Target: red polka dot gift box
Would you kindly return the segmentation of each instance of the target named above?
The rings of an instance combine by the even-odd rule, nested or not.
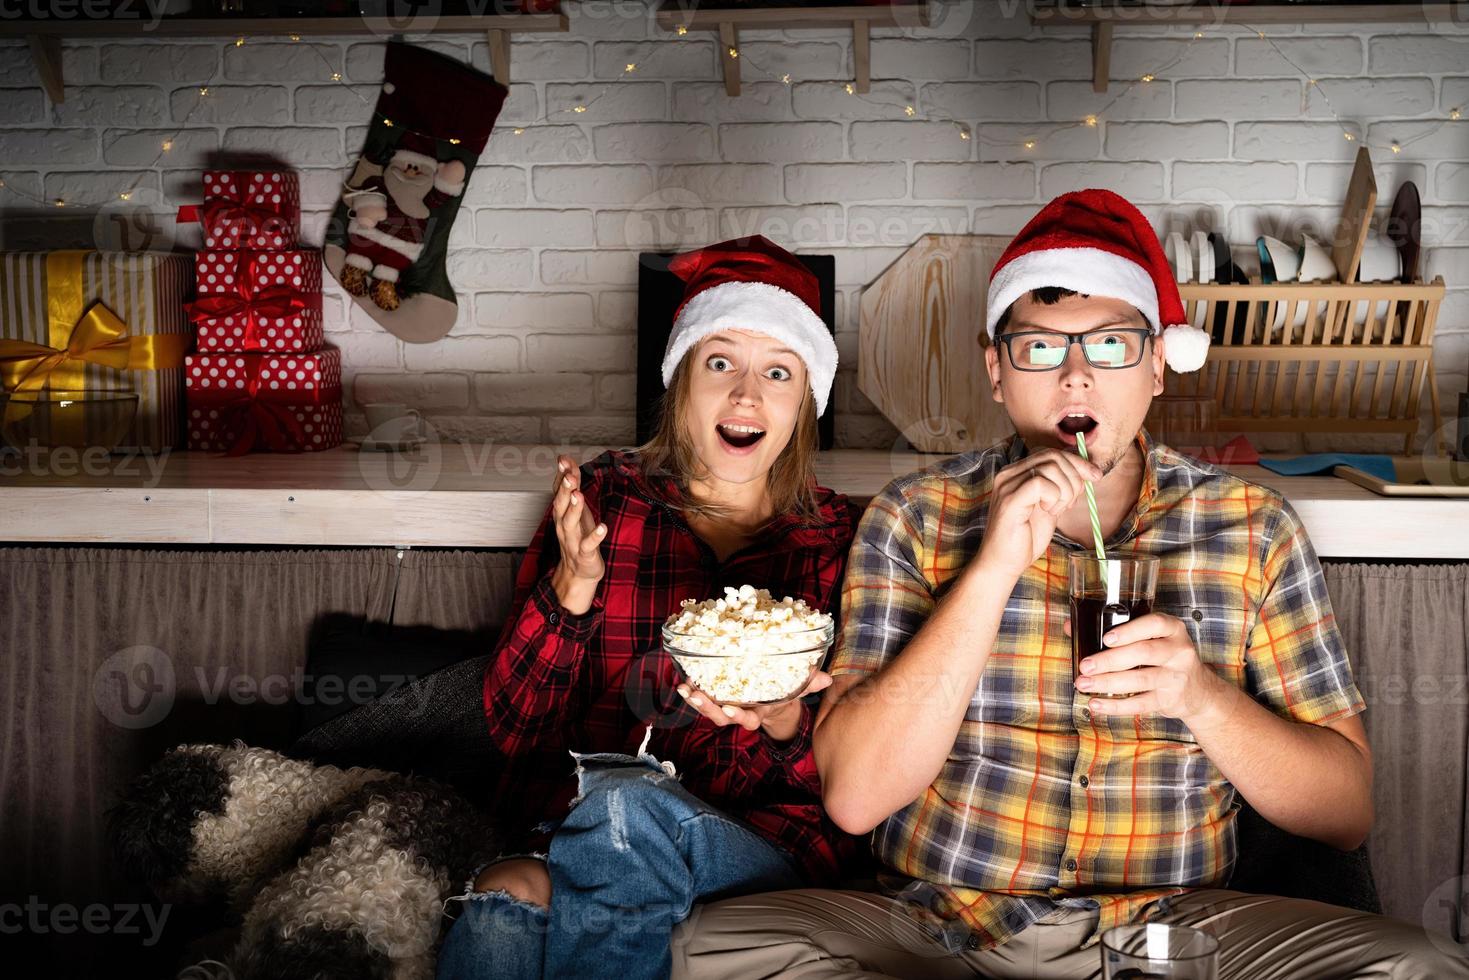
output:
[[[200,251],[195,255],[195,272],[198,300],[189,305],[189,313],[197,328],[198,352],[239,352],[308,353],[323,346],[321,281],[323,260],[320,251],[294,250],[264,251]]]
[[[199,221],[203,227],[203,248],[207,250],[250,250],[291,249],[297,244],[300,231],[300,197],[297,173],[290,171],[228,171],[206,170],[203,174],[203,206],[185,206],[178,211],[178,222]]]
[[[291,453],[330,449],[341,443],[343,433],[340,349],[328,346],[306,354],[230,353],[193,354],[186,357],[185,370],[188,410],[189,449],[238,455],[253,451]]]

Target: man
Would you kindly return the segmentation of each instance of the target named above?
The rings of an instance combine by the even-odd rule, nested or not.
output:
[[[1152,442],[1141,426],[1168,364],[1181,371],[1200,367],[1207,339],[1190,326],[1158,240],[1141,213],[1114,193],[1090,189],[1054,199],[1012,241],[992,275],[985,337],[989,381],[1018,433],[1009,444],[956,457],[892,482],[867,508],[854,543],[843,593],[843,627],[814,747],[828,813],[848,832],[871,832],[885,893],[803,890],[715,903],[675,940],[675,973],[690,976],[1098,977],[1098,936],[1110,927],[1145,920],[1201,927],[1219,937],[1222,978],[1469,977],[1452,944],[1409,924],[1329,905],[1225,891],[1235,860],[1235,815],[1241,796],[1276,827],[1344,849],[1358,847],[1372,822],[1370,749],[1358,714],[1363,710],[1314,553],[1294,512],[1279,495]],[[1090,485],[1107,551],[1156,555],[1161,561],[1155,611],[1112,629],[1072,678],[1067,554],[1094,547],[1085,487]]]

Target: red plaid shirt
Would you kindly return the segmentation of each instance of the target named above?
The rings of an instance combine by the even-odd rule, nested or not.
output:
[[[676,765],[684,786],[700,799],[745,822],[792,857],[813,881],[829,880],[855,851],[856,839],[840,831],[824,813],[810,741],[815,708],[803,703],[797,735],[784,744],[737,726],[716,727],[677,696],[678,670],[661,648],[661,626],[683,599],[701,600],[746,583],[798,598],[836,616],[848,549],[859,512],[835,491],[819,489],[820,522],[806,526],[790,515],[779,516],[758,538],[722,562],[676,513],[650,496],[648,477],[634,452],[607,452],[581,467],[581,486],[592,515],[609,528],[602,550],[606,570],[589,612],[573,616],[560,607],[550,581],[560,553],[549,510],[535,534],[517,576],[512,612],[485,673],[484,702],[492,740],[506,758],[497,796],[509,827],[526,827],[565,815],[576,788],[568,750],[635,754],[650,724],[655,728],[647,751]]]

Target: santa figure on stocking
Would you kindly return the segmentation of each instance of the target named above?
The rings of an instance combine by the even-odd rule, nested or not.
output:
[[[398,290],[400,274],[420,257],[427,239],[432,212],[455,199],[464,191],[466,168],[458,159],[438,161],[433,138],[407,130],[384,165],[362,159],[341,195],[351,212],[347,230],[348,245],[341,275],[342,286],[353,295],[370,296],[376,305],[386,311],[397,310],[401,301]]]

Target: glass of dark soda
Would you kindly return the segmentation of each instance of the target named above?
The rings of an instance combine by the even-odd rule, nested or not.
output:
[[[1069,589],[1071,610],[1073,683],[1079,675],[1082,659],[1102,651],[1101,637],[1114,627],[1152,611],[1156,590],[1159,560],[1156,556],[1107,554],[1105,558],[1079,551],[1069,555]],[[1090,696],[1102,698],[1125,698],[1133,695],[1096,693]]]

